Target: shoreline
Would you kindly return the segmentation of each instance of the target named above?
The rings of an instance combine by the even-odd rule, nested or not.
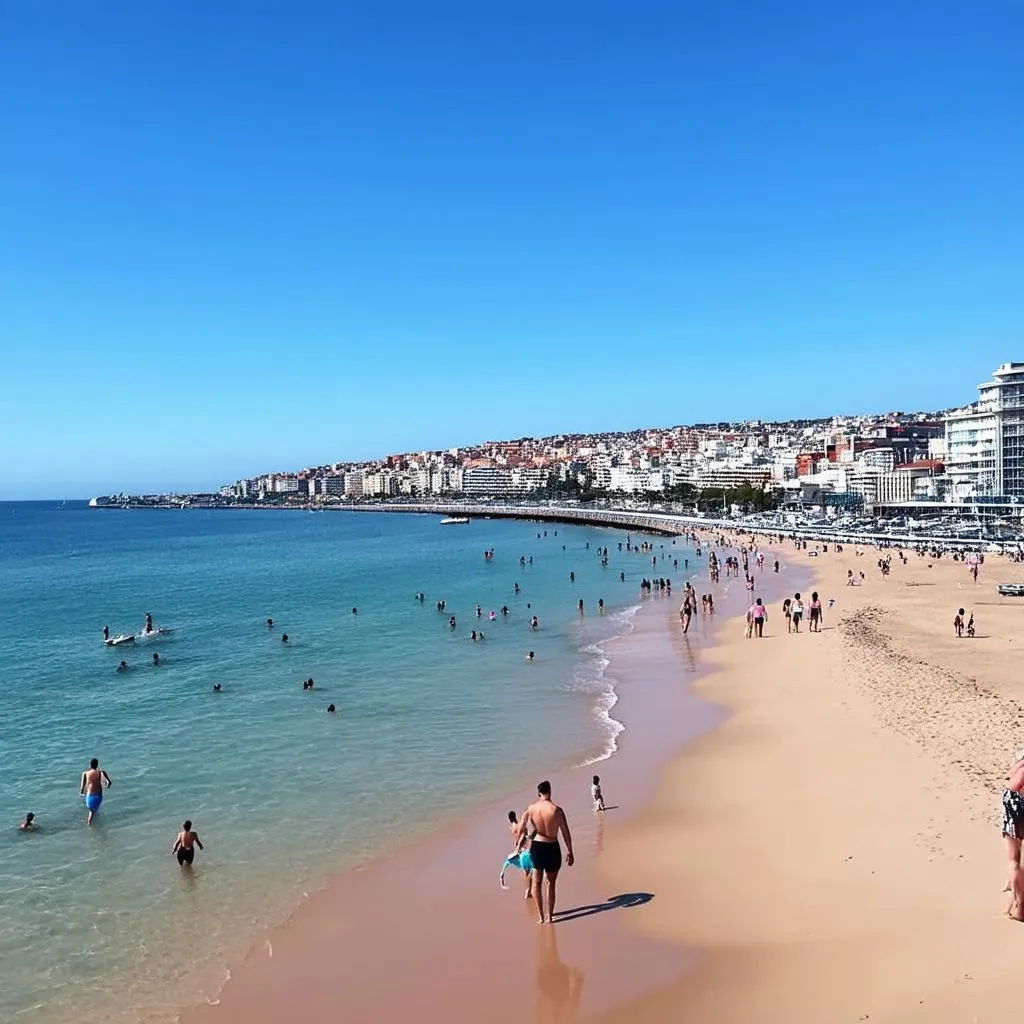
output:
[[[763,522],[729,518],[720,519],[679,513],[571,506],[516,504],[483,505],[465,502],[352,504],[306,502],[294,505],[249,503],[199,503],[191,505],[168,503],[106,504],[89,507],[127,511],[157,510],[172,511],[208,511],[341,512],[465,516],[471,519],[505,518],[536,522],[573,524],[615,529],[631,529],[660,536],[683,536],[699,531],[766,537],[774,540],[798,538],[810,541],[915,549],[936,545],[948,550],[969,551],[996,549],[1002,553],[1024,550],[1024,538],[953,537],[942,533],[924,531],[906,534],[859,531],[823,526],[770,526]]]
[[[501,1021],[505,1002],[493,993],[504,989],[512,1000],[530,975],[532,919],[518,920],[523,910],[519,878],[509,880],[513,893],[496,892],[494,877],[509,843],[502,821],[508,805],[520,810],[531,798],[532,784],[526,782],[518,798],[471,808],[464,824],[398,849],[355,871],[341,871],[281,927],[254,944],[212,1005],[184,1009],[181,1024],[209,1024],[242,1018],[250,1022],[277,1019],[300,991],[304,1020],[335,1020],[331,991],[342,989],[349,1009],[383,1020],[402,1020],[446,985],[465,984],[464,973],[478,963],[487,989],[463,997],[467,1021],[484,1015]],[[634,888],[608,894],[596,874],[607,827],[589,809],[589,772],[600,772],[609,802],[623,809],[608,811],[608,834],[652,797],[659,772],[688,742],[716,725],[720,712],[693,694],[689,683],[704,669],[702,654],[747,604],[742,588],[732,579],[716,588],[719,610],[713,623],[695,618],[696,630],[680,644],[673,600],[653,599],[636,613],[631,630],[602,642],[618,699],[615,708],[624,727],[616,753],[600,763],[538,772],[552,779],[556,797],[567,807],[581,864],[560,874],[559,907],[582,909],[586,921],[556,921],[556,949],[538,949],[534,955],[566,979],[564,966],[575,959],[589,980],[581,997],[583,1012],[604,1012],[678,977],[693,964],[697,953],[675,943],[653,942],[624,931],[625,918],[645,913],[658,895]],[[383,952],[401,934],[402,992],[391,992],[379,973],[397,959]],[[445,912],[445,877],[454,870],[458,875],[459,907]],[[703,559],[688,576],[698,585],[707,564]],[[323,992],[318,979],[321,969],[333,979]],[[633,965],[628,980],[614,963]],[[522,1019],[518,1004],[507,1019]],[[354,934],[360,935],[358,950],[353,951]]]

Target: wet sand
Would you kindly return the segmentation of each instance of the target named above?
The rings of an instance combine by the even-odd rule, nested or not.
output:
[[[1015,1005],[1024,927],[1006,918],[1005,867],[999,803],[1005,775],[1024,739],[1024,601],[998,597],[996,583],[1024,580],[1024,567],[989,555],[975,586],[963,564],[910,555],[907,567],[894,557],[892,576],[882,581],[873,550],[808,557],[787,545],[782,559],[809,567],[823,599],[836,598],[821,634],[788,635],[776,601],[764,640],[745,640],[740,629],[730,630],[707,656],[716,671],[695,681],[696,693],[730,710],[717,730],[695,741],[662,773],[654,800],[624,829],[610,829],[596,874],[610,888],[631,877],[640,862],[657,901],[627,922],[628,929],[702,950],[699,960],[680,981],[595,1018],[610,1024],[748,1020],[770,1022],[897,1021],[1001,1021]],[[955,639],[951,622],[958,606],[975,613],[978,637]],[[845,586],[848,568],[866,576],[863,586]]]
[[[696,617],[687,638],[680,635],[677,610],[683,594],[678,579],[672,597],[650,598],[634,619],[634,631],[605,644],[620,699],[612,714],[625,724],[617,755],[595,765],[550,772],[539,764],[536,779],[520,780],[508,798],[487,808],[469,808],[465,822],[357,871],[343,873],[299,910],[290,922],[262,939],[233,973],[216,1004],[188,1009],[181,1015],[182,1024],[274,1023],[295,1014],[310,1024],[341,1019],[388,1021],[406,1020],[567,1022],[588,1020],[672,987],[696,964],[699,955],[687,946],[650,935],[662,894],[650,883],[649,856],[643,853],[611,883],[599,868],[611,832],[628,833],[637,812],[653,797],[660,770],[691,739],[720,723],[722,712],[694,696],[691,687],[720,624],[747,606],[742,581],[730,580],[713,588],[700,578],[697,592],[715,591],[717,615]],[[552,780],[555,799],[566,807],[575,842],[577,864],[560,872],[556,925],[539,927],[532,903],[523,899],[522,873],[508,871],[509,891],[500,891],[496,876],[509,848],[507,809],[521,811],[534,796],[535,783],[545,776]],[[590,806],[590,776],[600,773],[609,811],[601,817]],[[460,794],[425,790],[424,799],[450,809]]]

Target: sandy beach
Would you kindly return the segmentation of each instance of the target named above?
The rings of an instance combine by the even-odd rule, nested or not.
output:
[[[999,833],[999,795],[1024,731],[1024,713],[1013,672],[1024,637],[1016,604],[995,594],[996,582],[1024,579],[1024,568],[990,556],[976,585],[961,562],[908,555],[883,581],[874,550],[809,555],[787,543],[779,549],[782,573],[754,573],[771,612],[763,639],[746,639],[741,614],[748,601],[740,579],[696,586],[716,593],[719,615],[698,618],[689,637],[681,637],[675,601],[655,602],[637,617],[636,631],[608,645],[623,700],[616,713],[626,724],[619,753],[608,762],[550,774],[574,828],[578,865],[560,876],[559,907],[568,913],[552,927],[538,927],[516,874],[507,893],[497,889],[496,872],[508,844],[501,819],[532,796],[530,785],[429,840],[337,880],[236,967],[217,1004],[186,1011],[183,1024],[274,1021],[299,1010],[304,1021],[354,1020],[629,1021],[989,1021],[1001,1015],[1012,995],[1015,960],[1024,932],[1006,916],[1004,851]],[[818,590],[826,607],[822,632],[787,635],[780,598],[794,589]],[[591,812],[586,788],[593,769],[601,773],[612,810],[603,818]],[[975,613],[978,636],[954,638],[951,619],[959,606]],[[860,586],[845,586],[849,569],[866,576]]]
[[[1024,736],[1018,649],[1024,642],[1020,605],[996,595],[996,583],[1024,579],[1021,567],[990,556],[975,585],[962,563],[910,555],[906,567],[895,557],[890,578],[882,580],[875,551],[831,553],[812,558],[788,546],[783,559],[807,564],[823,599],[836,598],[820,634],[789,635],[776,603],[763,640],[746,640],[737,626],[708,655],[717,671],[695,682],[696,692],[731,711],[722,726],[693,744],[663,773],[654,802],[624,830],[611,830],[598,871],[610,885],[630,877],[641,860],[658,899],[639,923],[645,934],[699,948],[700,962],[682,981],[601,1019],[610,1021],[996,1021],[1013,1003],[1024,932],[1004,915],[1007,903],[999,801],[1005,777]],[[951,622],[959,606],[976,615],[977,637],[956,639]],[[866,574],[863,586],[845,586],[849,569]]]

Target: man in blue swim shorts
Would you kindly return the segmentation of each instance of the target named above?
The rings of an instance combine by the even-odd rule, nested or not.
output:
[[[108,788],[111,784],[111,780],[106,771],[100,769],[98,759],[93,758],[90,763],[90,768],[82,773],[80,791],[84,798],[88,813],[87,824],[91,826],[95,813],[99,810],[103,797],[103,785],[104,779]]]

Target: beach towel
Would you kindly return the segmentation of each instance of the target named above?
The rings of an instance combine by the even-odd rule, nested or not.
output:
[[[524,871],[533,871],[533,863],[528,849],[525,849],[520,852],[511,854],[504,860],[499,877],[499,882],[502,889],[506,889],[510,888],[504,883],[504,877],[506,872],[509,867],[514,867]]]

